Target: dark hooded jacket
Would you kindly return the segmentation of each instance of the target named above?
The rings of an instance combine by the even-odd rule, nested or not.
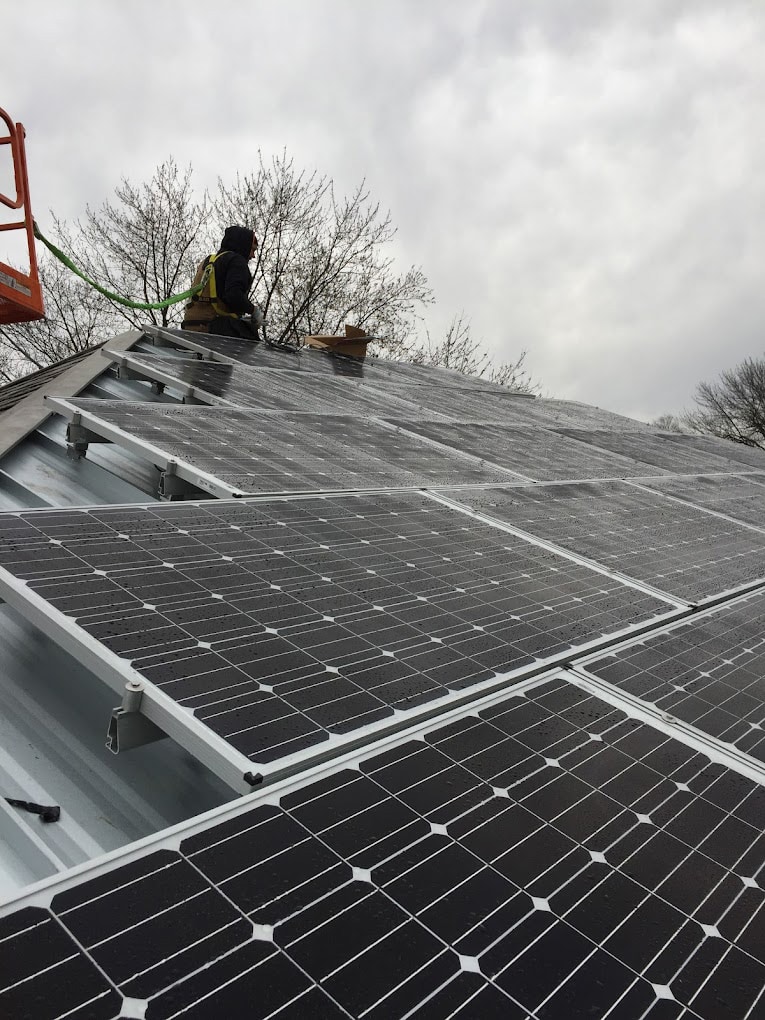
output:
[[[249,271],[248,262],[253,240],[253,230],[237,225],[228,227],[225,231],[219,252],[223,253],[215,262],[216,285],[219,297],[229,310],[239,315],[251,315],[255,307],[248,297],[253,278]]]
[[[225,231],[219,250],[219,255],[214,264],[215,279],[218,301],[223,304],[228,312],[238,316],[252,314],[254,306],[249,297],[249,292],[252,282],[248,264],[253,238],[253,231],[243,226],[230,226]],[[184,326],[207,323],[217,316],[209,301],[193,300],[185,308]],[[193,283],[200,283],[208,261],[206,258],[199,267]]]

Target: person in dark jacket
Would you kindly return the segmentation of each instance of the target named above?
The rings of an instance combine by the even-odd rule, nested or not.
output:
[[[202,291],[186,306],[182,329],[255,341],[260,339],[259,326],[262,322],[262,314],[248,296],[253,281],[247,263],[253,258],[258,245],[257,238],[252,230],[243,226],[233,225],[226,228],[218,253],[207,257],[200,265],[193,281],[194,285],[201,283],[208,265],[212,264],[212,270]]]

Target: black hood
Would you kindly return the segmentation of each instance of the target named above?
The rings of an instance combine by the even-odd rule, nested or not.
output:
[[[249,259],[253,241],[254,231],[243,226],[233,225],[226,228],[219,251],[230,251],[242,255],[245,259]]]

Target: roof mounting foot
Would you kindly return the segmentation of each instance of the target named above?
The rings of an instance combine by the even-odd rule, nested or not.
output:
[[[144,716],[140,710],[143,693],[143,685],[137,681],[128,681],[125,688],[122,705],[113,709],[107,734],[106,747],[115,754],[154,742],[167,736],[159,727]]]
[[[174,461],[170,461],[165,469],[160,474],[158,490],[158,495],[161,500],[178,500],[198,498],[200,490],[184,479],[175,475],[176,465]]]
[[[66,432],[67,454],[71,459],[78,460],[86,455],[89,443],[100,443],[111,442],[108,439],[72,420],[67,426]]]
[[[169,347],[174,346],[168,339],[161,335],[157,327],[153,326],[144,327],[144,338],[149,340],[154,347]]]
[[[163,382],[152,380],[151,383],[151,392],[154,394],[160,395],[164,393],[165,389],[165,385]]]
[[[116,367],[117,371],[116,372],[117,378],[121,380],[142,380],[146,378],[127,365],[124,358]]]

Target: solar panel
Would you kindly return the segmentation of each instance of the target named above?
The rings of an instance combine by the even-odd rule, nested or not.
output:
[[[559,428],[560,433],[585,443],[650,464],[678,474],[741,471],[741,464],[727,457],[696,449],[693,444],[685,444],[682,437],[670,437],[665,433],[642,434],[638,435],[624,432]]]
[[[296,352],[270,348],[266,344],[241,341],[230,338],[170,329],[160,329],[148,327],[147,334],[211,357],[252,367],[273,367],[288,371],[303,371],[353,378],[361,378],[378,383],[389,382],[407,382],[460,387],[465,386],[465,376],[455,370],[380,358],[371,353],[364,359],[331,355],[306,346]],[[493,391],[498,388],[494,383],[471,377],[471,386]]]
[[[753,530],[618,480],[554,485],[455,490],[447,495],[474,509],[671,594],[694,602],[765,578],[765,536]]]
[[[606,411],[574,402],[531,397],[496,387],[492,390],[475,388],[473,378],[465,378],[462,388],[451,387],[448,392],[444,392],[444,387],[433,382],[429,384],[396,383],[396,392],[409,401],[463,422],[499,421],[511,425],[539,428],[569,427],[574,428],[606,428],[617,431],[648,433],[650,428],[643,423]]]
[[[110,353],[112,360],[122,363],[132,370],[169,385],[177,382],[193,388],[194,396],[208,403],[216,403],[215,397],[223,400],[226,405],[248,408],[292,410],[338,414],[369,415],[399,415],[410,416],[420,413],[419,408],[389,393],[381,393],[372,387],[353,380],[339,380],[298,372],[287,373],[267,368],[256,370],[241,366],[168,355]]]
[[[82,424],[154,463],[172,460],[178,464],[176,474],[219,495],[427,486],[433,484],[486,483],[510,479],[512,475],[499,467],[488,466],[459,452],[435,447],[418,437],[369,418],[292,412],[270,412],[231,408],[224,415],[216,408],[79,398],[65,401],[55,397],[48,402],[71,417],[82,411]]]
[[[35,1020],[48,1020],[83,1002],[76,1016],[114,1017],[118,994],[125,999],[121,1015],[161,1018],[266,1017],[534,1018],[553,1020],[688,1016],[704,1020],[756,1018],[765,988],[762,813],[765,791],[758,785],[560,678],[462,714],[360,759],[354,767],[328,770],[315,782],[286,785],[256,802],[231,808],[100,872],[56,883],[1,921],[0,1014],[15,1017],[26,1005],[19,982],[35,982]]]
[[[666,632],[647,638],[644,643],[618,651],[587,666],[590,672],[635,696],[654,704],[660,709],[765,763],[765,636],[762,629],[765,616],[765,596],[758,592]]]
[[[206,358],[230,364],[238,364],[256,368],[271,368],[284,371],[350,378],[362,378],[366,373],[366,361],[354,358],[335,357],[309,348],[293,351],[270,347],[263,343],[256,343],[181,330],[152,328],[146,328],[147,335],[161,344],[170,343],[200,354]]]
[[[371,724],[397,722],[400,716],[453,692],[501,681],[509,671],[521,675],[672,611],[670,604],[416,494],[382,495],[343,497],[42,512],[0,516],[0,564],[22,587],[5,584],[6,595],[23,607],[30,598],[45,600],[42,609],[73,642],[75,656],[99,642],[102,663],[123,662],[248,760],[262,764],[277,761],[339,735],[356,734]]]
[[[752,447],[711,436],[691,435],[680,435],[669,433],[665,438],[669,441],[676,442],[685,449],[691,448],[706,453],[711,453],[752,468],[759,468],[765,471],[765,449]]]
[[[765,487],[750,476],[722,475],[700,476],[640,480],[646,487],[756,526],[765,528]]]
[[[414,421],[399,419],[389,419],[392,423],[412,432],[518,473],[529,479],[545,481],[554,480],[629,476],[648,473],[646,466],[630,459],[599,450],[594,447],[571,440],[547,429],[511,427],[497,423]]]

